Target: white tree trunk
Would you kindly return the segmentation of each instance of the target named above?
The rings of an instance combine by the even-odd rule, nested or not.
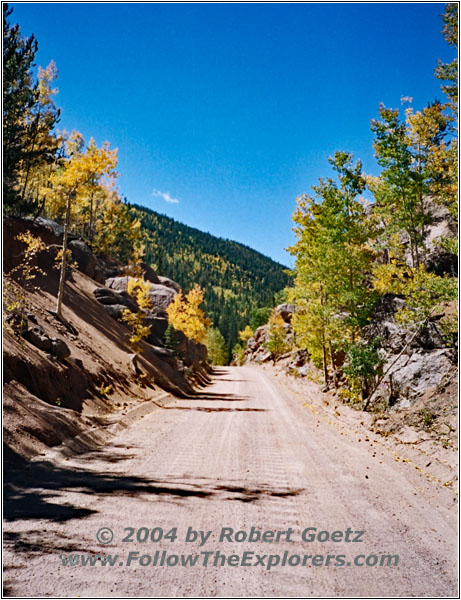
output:
[[[59,284],[56,308],[56,314],[59,319],[63,321],[62,312],[62,305],[65,279],[66,275],[67,244],[68,232],[70,217],[71,198],[73,194],[69,193],[67,198],[66,211],[63,239],[62,258]]]

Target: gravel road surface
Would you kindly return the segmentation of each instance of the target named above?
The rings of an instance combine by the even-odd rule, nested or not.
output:
[[[6,492],[4,537],[5,594],[9,596],[113,597],[282,596],[320,597],[351,596],[444,597],[457,595],[457,565],[456,512],[451,495],[445,490],[427,496],[406,475],[405,468],[373,444],[344,435],[315,416],[278,384],[276,378],[255,367],[218,368],[214,382],[199,398],[179,400],[140,419],[99,450],[67,459],[55,458],[51,468],[47,455],[16,474]],[[81,564],[89,554],[117,556],[114,566]],[[180,564],[187,556],[198,557],[194,566]],[[63,560],[78,560],[74,566],[64,565]]]

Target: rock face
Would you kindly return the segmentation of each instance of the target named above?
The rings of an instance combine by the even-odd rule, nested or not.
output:
[[[117,276],[106,279],[105,286],[110,289],[120,292],[126,292],[128,286],[129,276],[125,275],[126,276]]]
[[[395,316],[398,310],[403,308],[405,304],[403,297],[392,294],[385,294],[376,307],[371,317],[371,322],[364,330],[364,336],[371,341],[373,338],[379,338],[381,346],[390,352],[397,352],[401,350],[405,342],[407,332],[395,322]]]
[[[404,402],[405,406],[409,406],[427,390],[438,386],[442,381],[454,368],[455,358],[453,350],[447,348],[437,322],[444,315],[434,315],[415,336],[413,332],[402,326],[396,319],[396,312],[405,306],[404,298],[387,293],[378,304],[372,316],[371,322],[365,329],[365,335],[370,341],[378,337],[380,341],[381,354],[383,361],[382,372],[386,374],[373,398],[373,402],[379,401],[392,405],[398,402]]]
[[[179,331],[176,331],[176,337],[178,344],[176,351],[183,361],[185,366],[199,369],[207,359],[207,351],[206,346],[203,345],[187,338],[185,334]]]
[[[264,349],[263,344],[267,341],[268,333],[268,325],[264,325],[257,328],[254,333],[253,337],[248,340],[247,345],[245,352],[246,362],[254,361],[259,362],[263,362],[262,357],[266,357],[268,351]],[[270,358],[270,352],[269,355]]]
[[[391,400],[391,405],[395,400],[404,401],[406,405],[416,398],[420,396],[430,388],[436,388],[449,373],[453,368],[451,353],[445,349],[439,349],[432,352],[426,352],[418,351],[411,354],[400,357],[393,368],[389,377],[389,389]]]
[[[166,315],[166,309],[175,297],[177,293],[173,288],[160,284],[151,284],[148,294],[153,306],[153,311],[155,314]]]
[[[398,354],[412,337],[411,331],[402,326],[396,319],[396,313],[405,306],[404,298],[393,294],[386,294],[380,301],[374,311],[371,318],[371,323],[364,328],[364,334],[367,339],[379,338],[381,347],[387,352]],[[416,349],[431,350],[445,348],[445,343],[435,321],[441,316],[439,315],[429,320],[416,336],[411,343],[411,348]]]
[[[148,342],[155,345],[159,345],[159,339],[163,345],[163,338],[165,333],[168,326],[168,319],[161,316],[157,316],[154,312],[149,312],[145,319],[145,323],[151,327],[151,331],[150,335],[147,339]]]

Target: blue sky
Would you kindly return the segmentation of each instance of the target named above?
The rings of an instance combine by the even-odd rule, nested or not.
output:
[[[59,71],[57,104],[63,109],[60,128],[81,130],[86,140],[93,136],[98,144],[108,140],[119,152],[120,191],[132,202],[141,204],[215,235],[240,241],[291,267],[294,259],[283,249],[294,242],[291,217],[299,194],[309,193],[319,177],[330,175],[327,159],[337,150],[348,150],[363,161],[365,172],[376,173],[369,122],[376,117],[379,103],[398,108],[402,96],[411,96],[417,109],[442,94],[433,73],[438,58],[448,62],[454,55],[441,34],[444,3],[243,4],[69,3],[13,3],[12,22],[18,22],[24,35],[35,33],[39,46],[36,63],[45,66],[54,58]]]

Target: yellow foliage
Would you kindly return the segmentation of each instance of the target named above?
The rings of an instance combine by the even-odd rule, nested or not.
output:
[[[85,227],[92,238],[95,218],[101,203],[105,197],[105,191],[110,185],[106,178],[116,178],[115,170],[117,163],[117,150],[110,150],[108,142],[104,143],[99,149],[92,138],[89,143],[87,149],[83,152],[83,139],[78,132],[73,132],[70,139],[64,141],[69,157],[60,168],[56,169],[50,178],[50,192],[47,196],[46,212],[50,218],[62,219],[68,197],[72,198],[71,213],[71,220],[75,225]]]
[[[451,278],[447,276],[442,277],[427,271],[425,266],[411,267],[398,263],[394,258],[389,265],[376,265],[373,270],[373,287],[382,294],[389,292],[405,296],[405,307],[399,310],[396,315],[397,320],[405,324],[409,324],[421,322],[428,318],[432,312],[439,309],[442,302],[451,301],[457,299],[457,278]]]
[[[254,332],[253,331],[249,325],[247,325],[244,330],[240,331],[239,333],[239,337],[245,344],[252,337],[253,337]]]
[[[142,350],[139,342],[149,336],[151,330],[150,326],[145,324],[145,313],[153,307],[148,294],[150,288],[150,284],[141,278],[134,278],[130,277],[128,280],[127,289],[128,294],[135,298],[139,308],[138,312],[134,313],[128,309],[125,309],[122,314],[122,320],[126,322],[132,329],[132,335],[129,340],[131,346],[135,352],[141,352]]]
[[[40,238],[33,235],[30,231],[26,231],[26,232],[18,234],[15,239],[24,243],[27,246],[23,252],[23,259],[21,262],[10,274],[17,272],[19,273],[22,280],[25,285],[36,277],[36,275],[44,272],[37,266],[32,264],[33,259],[38,253],[46,248],[45,244]]]
[[[15,329],[10,324],[7,318],[9,314],[16,312],[19,314],[19,329],[26,321],[25,313],[26,303],[26,294],[24,288],[34,289],[31,283],[38,274],[44,274],[43,270],[33,263],[34,259],[38,253],[47,247],[40,238],[33,235],[30,231],[26,231],[17,235],[15,239],[22,242],[26,245],[22,255],[23,259],[15,268],[11,270],[5,278],[3,289],[3,300],[5,308],[3,316],[3,322],[4,326],[11,334],[16,335]],[[20,285],[13,286],[10,277],[14,275],[19,279]]]
[[[290,350],[290,345],[287,340],[287,332],[284,327],[285,323],[281,315],[277,314],[274,311],[268,321],[268,339],[263,345],[265,349],[269,351],[275,358]]]
[[[113,385],[112,384],[108,384],[106,387],[103,382],[100,387],[99,391],[102,397],[103,396],[109,394],[112,390],[113,389]]]
[[[178,293],[168,307],[167,311],[169,322],[175,329],[183,332],[187,337],[198,342],[203,343],[206,341],[207,331],[211,324],[211,320],[207,318],[203,310],[199,309],[204,297],[204,293],[196,283],[193,288],[185,297],[182,293]]]

